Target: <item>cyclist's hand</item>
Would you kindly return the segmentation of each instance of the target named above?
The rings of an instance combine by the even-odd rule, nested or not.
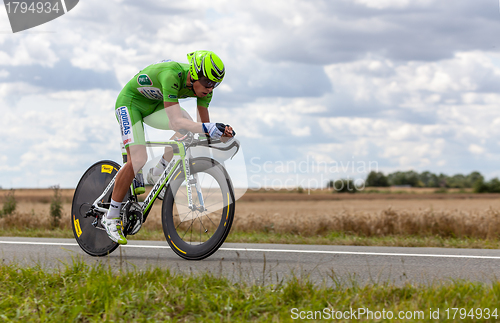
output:
[[[203,129],[206,134],[208,134],[211,138],[218,139],[222,136],[231,137],[233,136],[234,132],[230,126],[222,123],[203,123]]]
[[[226,125],[225,128],[224,134],[221,136],[226,137],[232,137],[236,134],[235,133],[233,129],[230,125]]]

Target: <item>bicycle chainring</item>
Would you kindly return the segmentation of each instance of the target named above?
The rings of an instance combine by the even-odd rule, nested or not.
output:
[[[143,215],[141,206],[136,202],[127,201],[124,207],[124,211],[122,216],[123,222],[124,233],[127,235],[133,235],[137,233],[140,229],[143,223]]]

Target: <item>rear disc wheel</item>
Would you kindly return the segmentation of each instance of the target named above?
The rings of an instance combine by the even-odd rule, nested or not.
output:
[[[76,240],[81,248],[90,255],[95,256],[104,256],[109,254],[117,248],[119,244],[111,240],[102,226],[99,218],[92,216],[86,216],[87,211],[89,211],[92,204],[104,191],[119,170],[121,165],[113,161],[104,160],[96,163],[89,168],[83,175],[78,184],[73,197],[71,219],[73,232]],[[111,200],[112,187],[99,203],[100,207],[108,208]],[[130,194],[130,190],[125,196],[124,201],[128,200]]]

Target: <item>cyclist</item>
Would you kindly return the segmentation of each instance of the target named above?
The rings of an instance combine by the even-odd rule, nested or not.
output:
[[[122,232],[120,217],[121,203],[137,172],[141,170],[147,160],[143,122],[158,129],[171,130],[178,132],[189,131],[195,133],[203,133],[212,138],[233,137],[233,128],[226,124],[210,122],[208,107],[213,95],[212,91],[218,86],[225,76],[225,68],[221,59],[214,53],[210,51],[198,50],[187,55],[189,64],[165,60],[148,66],[135,75],[125,86],[118,96],[115,107],[116,114],[121,130],[122,140],[127,152],[127,162],[120,170],[115,181],[110,207],[106,215],[102,218],[101,222],[111,240],[125,245],[127,241]],[[168,146],[165,150],[160,162],[147,174],[148,180],[152,185],[158,179],[168,163],[173,157],[173,149]],[[197,97],[197,122],[194,122],[187,112],[179,106],[178,98]]]

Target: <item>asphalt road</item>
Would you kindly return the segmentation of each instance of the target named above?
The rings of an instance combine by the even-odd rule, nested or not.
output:
[[[330,285],[339,282],[350,284],[355,280],[358,284],[391,282],[399,285],[407,282],[416,283],[429,283],[463,279],[475,281],[490,282],[500,277],[500,250],[477,249],[375,247],[308,245],[249,244],[225,243],[220,250],[207,259],[200,261],[187,261],[180,258],[170,249],[165,241],[138,241],[130,240],[128,245],[119,248],[107,257],[95,258],[84,253],[73,239],[24,238],[0,237],[0,254],[4,263],[16,262],[25,266],[41,265],[46,268],[62,268],[77,258],[91,265],[101,263],[123,270],[141,270],[153,267],[170,268],[176,272],[193,273],[210,272],[216,275],[223,275],[233,280],[269,284],[292,276],[303,277],[307,276],[317,283],[325,282]]]

